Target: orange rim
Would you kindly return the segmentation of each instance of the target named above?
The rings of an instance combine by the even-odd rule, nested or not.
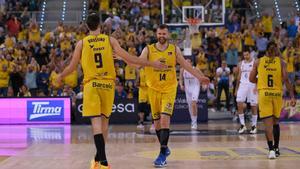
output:
[[[196,25],[200,23],[202,21],[200,19],[196,18],[188,18],[187,21],[190,25]]]

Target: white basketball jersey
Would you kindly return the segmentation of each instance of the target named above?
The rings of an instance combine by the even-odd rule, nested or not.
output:
[[[247,63],[244,61],[242,61],[240,69],[241,71],[241,76],[240,83],[247,84],[251,84],[256,85],[253,83],[251,83],[249,79],[250,73],[252,70],[254,62],[254,58],[251,62]]]
[[[184,83],[186,87],[197,86],[199,86],[199,80],[187,71],[185,69],[183,72]]]

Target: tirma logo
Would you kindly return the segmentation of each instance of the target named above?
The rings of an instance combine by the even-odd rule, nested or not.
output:
[[[27,101],[27,120],[30,121],[64,121],[64,101],[62,100],[54,100],[50,101],[46,100],[40,101],[36,100],[34,101]]]

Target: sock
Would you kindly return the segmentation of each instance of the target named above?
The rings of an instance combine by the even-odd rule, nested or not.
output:
[[[197,116],[191,116],[192,124],[197,124]]]
[[[257,121],[258,115],[252,115],[252,126],[256,126],[257,125]]]
[[[94,140],[97,151],[95,158],[95,161],[99,161],[101,165],[108,166],[107,160],[106,158],[105,147],[105,143],[104,139],[103,134],[97,134],[95,135],[94,136]]]
[[[166,153],[169,137],[169,129],[165,128],[163,129],[161,129],[160,132],[160,137],[161,149],[161,153],[165,155],[166,155]]]
[[[239,114],[238,117],[239,115],[240,124],[245,126],[245,121],[244,114]]]
[[[279,147],[280,133],[280,128],[279,124],[275,124],[274,126],[273,124],[273,129],[274,143],[274,148],[278,148]]]
[[[273,141],[267,141],[268,146],[270,151],[274,149],[273,146]]]
[[[156,130],[156,134],[159,141],[160,143],[160,134],[161,130]]]

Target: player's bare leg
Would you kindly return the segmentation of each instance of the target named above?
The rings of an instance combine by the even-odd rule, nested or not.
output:
[[[170,116],[165,114],[161,114],[159,120],[155,120],[154,123],[158,139],[160,142],[160,146],[161,146],[159,155],[155,161],[154,160],[154,165],[157,167],[166,166],[166,157],[170,155],[170,151],[168,147],[169,136],[170,130],[169,132],[170,122]]]
[[[280,155],[279,147],[280,137],[280,130],[279,119],[275,118],[273,118],[273,129],[274,145],[274,150],[276,154],[276,157],[279,157]]]
[[[192,107],[191,120],[192,120],[191,129],[196,130],[197,128],[197,116],[198,114],[197,101],[192,101],[191,106]]]
[[[144,117],[145,113],[144,112],[140,112],[138,113],[139,119],[137,128],[143,130],[144,128]]]
[[[238,130],[239,135],[240,134],[244,133],[247,129],[245,125],[245,121],[244,110],[244,103],[242,102],[238,102],[237,104],[238,110],[238,114],[241,126],[240,127]]]
[[[251,107],[252,114],[252,118],[251,120],[252,126],[250,132],[252,134],[256,134],[257,132],[257,117],[258,119],[257,110],[257,106],[256,104],[252,104]]]
[[[273,144],[273,129],[274,121],[273,117],[268,117],[270,118],[267,118],[263,120],[265,127],[265,131],[267,142],[269,149],[269,159],[275,159],[276,157]]]
[[[101,121],[102,133],[104,137],[105,143],[107,141],[108,137],[108,133],[109,119],[103,116],[101,116]]]
[[[108,163],[106,158],[105,147],[105,137],[107,137],[107,133],[108,119],[102,120],[106,117],[94,117],[92,118],[91,119],[92,127],[94,138],[95,145],[97,150],[95,157],[95,160],[92,160],[91,169],[96,168],[101,166],[106,167],[108,166]],[[106,124],[107,126],[105,126]],[[104,130],[104,134],[103,132]]]

